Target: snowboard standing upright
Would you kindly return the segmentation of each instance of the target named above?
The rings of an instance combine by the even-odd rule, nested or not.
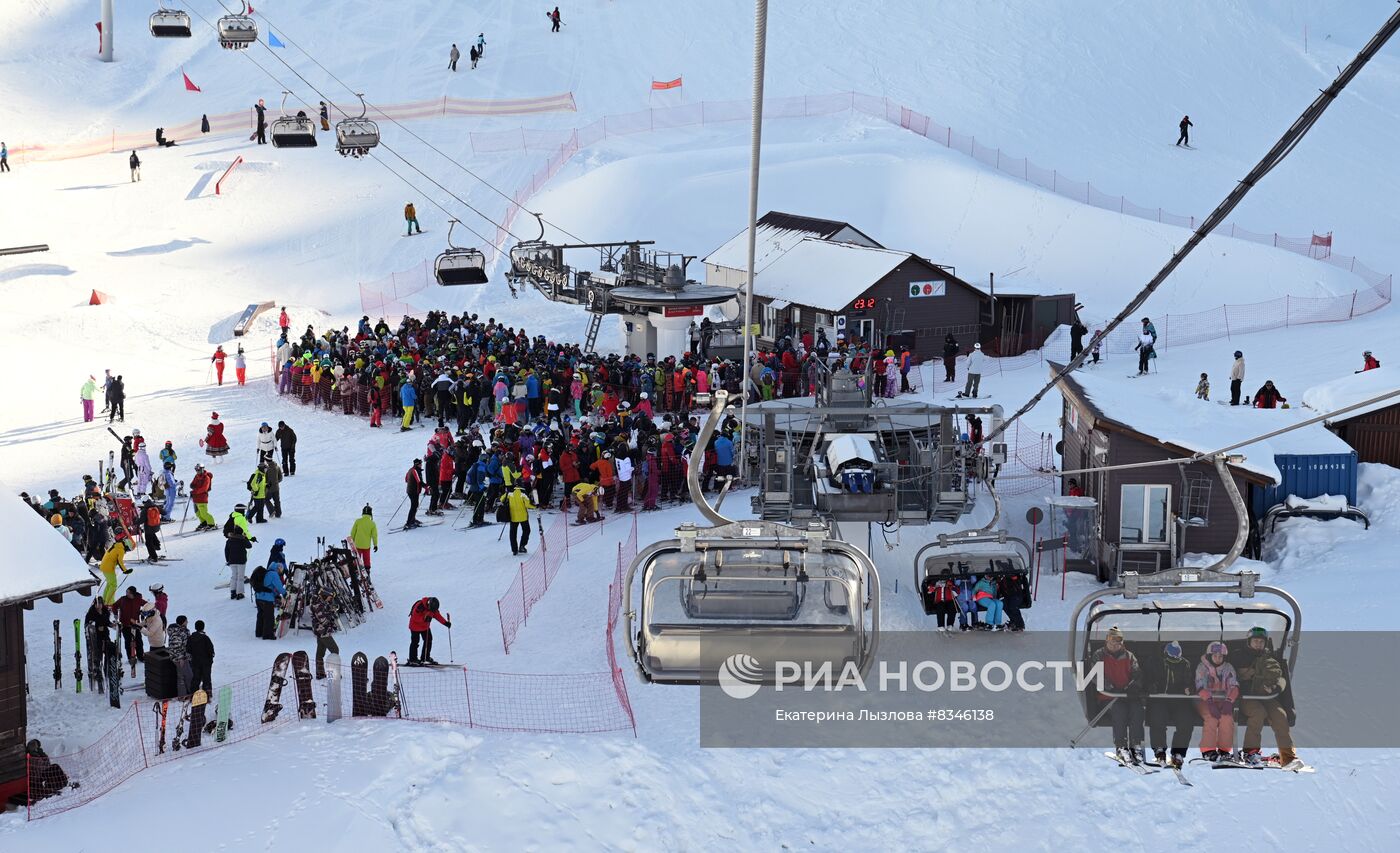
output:
[[[55,690],[60,689],[61,685],[62,666],[61,661],[61,647],[60,620],[54,618],[53,623],[54,645],[54,667],[53,674],[55,685]]]
[[[111,707],[120,709],[121,705],[120,700],[124,670],[119,647],[104,630],[102,640],[104,652],[109,700]]]
[[[326,656],[325,663],[327,678],[327,721],[332,722],[342,717],[341,695],[342,689],[342,674],[340,658],[338,654],[331,653]]]
[[[75,618],[73,622],[75,649],[74,647],[75,663],[74,678],[75,682],[76,692],[81,694],[83,685],[83,675],[81,645],[81,619]]]
[[[96,625],[91,623],[86,626],[85,634],[88,651],[87,674],[90,689],[100,693],[104,692],[104,679],[103,675],[104,661],[103,643]]]
[[[185,743],[186,748],[194,748],[201,745],[207,710],[208,695],[202,688],[195,691],[191,698],[190,704],[189,733]]]
[[[172,750],[177,752],[182,748],[185,728],[190,719],[192,696],[178,701],[177,722],[172,743]]]
[[[369,664],[367,656],[362,652],[357,652],[352,656],[351,669],[352,717],[368,716],[368,694]]]
[[[233,692],[232,686],[224,685],[219,688],[217,700],[218,704],[215,729],[215,742],[220,743],[225,742],[231,724],[230,717]]]
[[[365,701],[366,714],[370,716],[386,716],[393,708],[395,703],[388,686],[390,670],[389,660],[382,656],[378,656],[374,662],[372,680]]]
[[[314,719],[316,715],[316,703],[312,690],[312,676],[309,657],[306,651],[300,650],[292,654],[292,665],[295,681],[295,686],[298,702],[298,716],[302,719]]]
[[[274,662],[261,719],[263,724],[269,723],[275,720],[282,707],[279,703],[282,689],[287,682],[287,675],[293,656],[289,653],[281,653],[276,658]]]

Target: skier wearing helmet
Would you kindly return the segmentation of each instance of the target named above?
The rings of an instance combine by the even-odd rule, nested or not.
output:
[[[1237,672],[1227,660],[1228,650],[1224,642],[1217,641],[1210,644],[1196,669],[1195,686],[1198,697],[1197,710],[1202,719],[1202,731],[1201,749],[1203,757],[1213,762],[1227,759],[1232,751],[1234,729],[1233,710],[1240,693]]]
[[[431,621],[435,619],[445,625],[450,630],[452,623],[439,612],[440,601],[435,597],[424,597],[415,603],[410,611],[409,627],[411,635],[409,658],[405,665],[411,666],[432,665],[438,664],[431,656],[432,641]],[[418,652],[420,641],[423,649],[421,659]]]
[[[1261,738],[1263,725],[1267,722],[1274,734],[1278,747],[1278,763],[1286,768],[1298,760],[1291,737],[1290,726],[1294,718],[1291,694],[1286,692],[1288,684],[1284,665],[1269,646],[1267,631],[1261,627],[1254,627],[1247,634],[1246,662],[1242,663],[1238,673],[1245,695],[1271,697],[1263,699],[1246,698],[1242,703],[1246,719],[1246,728],[1243,740],[1243,762],[1252,766],[1258,766],[1264,763],[1261,753]]]

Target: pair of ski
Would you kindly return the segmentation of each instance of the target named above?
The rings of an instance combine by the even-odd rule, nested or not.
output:
[[[312,692],[312,678],[309,655],[304,650],[293,653],[281,653],[275,658],[260,722],[267,724],[275,721],[283,706],[280,702],[283,688],[289,680],[288,672],[294,681],[298,708],[298,716],[302,719],[314,719],[316,715],[316,702]]]
[[[207,721],[209,696],[203,689],[197,690],[184,700],[175,700],[179,705],[176,728],[171,743],[171,751],[178,751],[182,748],[192,749],[202,745],[203,734],[214,733],[217,744],[224,742],[233,723],[230,717],[232,701],[232,686],[225,685],[218,690],[216,718]],[[171,700],[163,700],[153,704],[158,728],[158,755],[166,752],[167,730]],[[189,735],[184,734],[188,724]]]
[[[1163,769],[1163,765],[1153,762],[1132,762],[1124,761],[1116,752],[1104,752],[1105,756],[1116,763],[1121,767],[1131,770],[1141,776],[1151,775],[1159,772]],[[1177,780],[1181,785],[1189,787],[1194,786],[1185,776],[1181,768],[1173,765],[1167,765],[1173,772]]]
[[[1251,764],[1233,757],[1212,761],[1203,757],[1199,757],[1191,760],[1192,763],[1209,763],[1212,769],[1230,769],[1263,770],[1269,769],[1282,770],[1295,773],[1311,773],[1316,772],[1314,768],[1297,759],[1285,765],[1274,761],[1262,761],[1257,764]]]
[[[399,718],[405,717],[402,683],[399,677],[397,655],[392,651],[388,658],[379,655],[374,662],[372,678],[368,657],[362,652],[357,652],[352,657],[351,666],[352,717],[372,716],[383,717],[394,711]],[[390,692],[389,683],[392,677],[394,689]]]
[[[349,539],[344,539],[344,545],[352,561],[352,582],[356,575],[363,586],[366,597],[375,609],[384,609],[384,603],[373,586],[370,568],[363,563],[357,550]]]
[[[410,528],[406,526],[401,526],[389,529],[389,534],[401,532],[407,529],[417,529],[438,526],[445,522],[445,518],[438,517],[431,521],[425,522],[418,522],[414,527]]]

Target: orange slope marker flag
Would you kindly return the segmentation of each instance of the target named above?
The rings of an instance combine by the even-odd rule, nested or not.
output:
[[[201,88],[194,84],[182,68],[182,75],[185,88],[187,91],[202,92]]]
[[[667,90],[677,88],[681,88],[683,84],[683,77],[678,77],[673,80],[667,81],[657,81],[653,79],[651,85],[651,90]]]

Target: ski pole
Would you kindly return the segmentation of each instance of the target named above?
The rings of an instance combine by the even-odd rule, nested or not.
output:
[[[206,378],[204,384],[209,384],[212,374],[213,368],[213,364],[212,359],[207,367],[206,374]]]
[[[183,534],[185,525],[188,515],[190,506],[193,502],[192,497],[187,500],[184,512],[182,515],[180,526],[177,531],[177,535]]]
[[[1074,748],[1078,743],[1099,721],[1118,700],[1118,696],[1110,699],[1092,720],[1074,737],[1070,741],[1071,748]]]
[[[392,525],[394,519],[402,508],[407,499],[407,494],[401,500],[400,504],[396,508],[394,512],[386,523],[386,528]]]
[[[455,663],[455,654],[453,651],[451,621],[451,614],[447,612],[446,616],[448,624],[447,629],[449,640],[449,663]]]

